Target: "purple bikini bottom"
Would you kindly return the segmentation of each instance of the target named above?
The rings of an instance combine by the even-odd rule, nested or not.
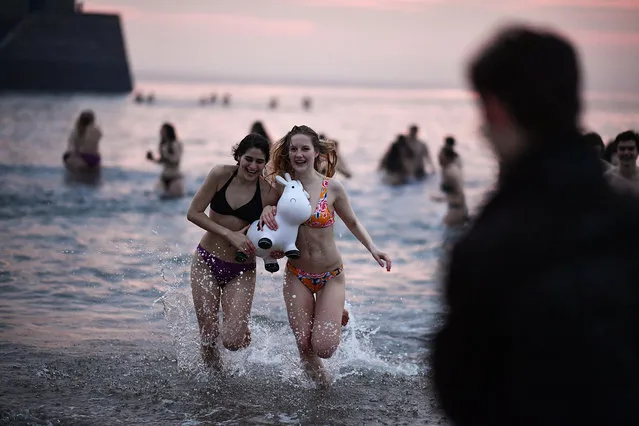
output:
[[[223,287],[235,278],[244,273],[256,268],[256,263],[235,263],[222,260],[218,258],[210,253],[200,245],[198,243],[197,251],[202,260],[208,265],[217,283],[221,287]]]

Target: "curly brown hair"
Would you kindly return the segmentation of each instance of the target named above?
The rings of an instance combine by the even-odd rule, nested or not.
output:
[[[308,136],[311,140],[315,151],[319,153],[314,162],[314,169],[319,172],[322,161],[326,161],[326,177],[332,177],[335,173],[337,158],[337,153],[336,142],[328,139],[320,139],[319,134],[305,124],[299,126],[295,126],[281,139],[274,144],[271,153],[272,166],[271,167],[271,175],[283,175],[287,173],[294,176],[294,170],[290,162],[289,153],[291,138],[297,134],[302,134]]]

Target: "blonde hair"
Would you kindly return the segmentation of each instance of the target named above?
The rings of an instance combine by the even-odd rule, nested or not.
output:
[[[286,173],[294,175],[294,170],[290,161],[289,153],[291,140],[292,136],[299,134],[307,135],[310,138],[315,151],[319,153],[314,162],[314,169],[320,172],[320,167],[325,160],[326,164],[326,176],[331,177],[335,174],[337,159],[337,153],[336,142],[328,139],[320,139],[319,134],[305,124],[300,126],[295,126],[281,139],[274,144],[271,153],[271,173],[272,177]]]

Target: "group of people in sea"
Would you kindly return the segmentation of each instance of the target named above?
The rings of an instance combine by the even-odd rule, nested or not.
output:
[[[451,248],[443,277],[444,313],[428,355],[432,380],[443,411],[458,425],[639,424],[639,262],[639,182],[636,163],[639,152],[639,134],[633,130],[622,130],[607,147],[599,135],[581,129],[581,72],[576,51],[568,40],[547,30],[518,26],[504,29],[472,59],[468,71],[469,84],[477,94],[483,134],[496,157],[499,171],[495,188],[488,193],[480,211],[469,221],[463,193],[462,163],[453,136],[446,137],[438,155],[442,175],[441,188],[449,207],[445,223],[466,226]],[[200,334],[199,347],[204,363],[215,370],[221,368],[220,347],[235,351],[251,344],[250,317],[256,279],[255,245],[245,234],[251,223],[277,229],[277,203],[282,191],[272,178],[287,173],[303,184],[313,208],[311,216],[299,227],[297,243],[301,256],[287,259],[283,282],[283,299],[303,367],[321,387],[332,382],[322,364],[339,348],[342,329],[348,322],[345,300],[346,269],[332,230],[338,215],[379,266],[391,272],[392,257],[375,244],[354,212],[344,185],[335,177],[339,158],[337,144],[306,125],[297,125],[275,143],[257,127],[233,147],[231,162],[213,167],[191,201],[186,218],[205,232],[192,255],[190,281]],[[426,145],[418,139],[415,125],[407,136],[399,135],[380,163],[390,184],[420,179],[436,171]],[[99,133],[93,113],[81,113],[63,161],[73,167],[95,167]],[[170,186],[182,151],[173,128],[162,126],[159,159],[152,153],[147,158],[164,166]],[[272,251],[271,256],[282,259],[286,254]]]
[[[218,93],[210,93],[212,94],[201,96],[198,100],[199,106],[215,105],[218,103],[218,99],[220,99],[220,104],[224,107],[230,107],[232,97],[230,93],[225,93],[221,96],[218,97]],[[156,100],[156,96],[154,92],[145,93],[141,91],[136,91],[133,96],[133,101],[138,104],[154,104]],[[301,100],[301,109],[308,110],[312,109],[313,101],[310,96],[304,96]],[[279,107],[279,99],[273,95],[268,101],[267,105],[268,109],[274,110]]]

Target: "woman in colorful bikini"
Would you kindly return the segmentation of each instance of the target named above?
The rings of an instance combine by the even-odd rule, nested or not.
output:
[[[269,159],[269,142],[262,136],[250,133],[232,150],[236,165],[218,165],[211,170],[192,200],[187,215],[187,219],[206,231],[192,257],[191,272],[191,286],[195,309],[200,331],[202,358],[207,365],[217,369],[221,368],[219,351],[216,345],[217,337],[221,336],[223,346],[234,351],[249,346],[251,339],[249,321],[256,279],[255,247],[247,237],[246,232],[251,223],[259,218],[264,206],[276,203],[280,193],[262,177],[262,172]],[[240,263],[235,260],[238,251],[246,255],[247,259]],[[220,327],[218,315],[221,306],[224,320]],[[205,211],[209,205],[210,209],[208,217]]]
[[[341,329],[345,297],[345,275],[341,255],[336,244],[333,228],[336,212],[347,227],[372,255],[379,265],[391,271],[391,258],[375,246],[371,238],[352,210],[347,194],[341,183],[332,177],[335,171],[336,155],[334,143],[327,140],[320,140],[318,134],[308,126],[296,126],[274,146],[272,153],[272,166],[275,174],[282,175],[287,172],[295,179],[300,181],[310,196],[314,210],[308,221],[299,228],[297,244],[302,256],[298,259],[289,259],[285,271],[283,291],[290,325],[294,334],[304,368],[315,382],[325,387],[331,382],[323,367],[321,359],[330,358],[336,350],[341,340]],[[271,204],[265,208],[261,218],[261,222],[272,229],[278,229],[275,219],[276,207]],[[325,174],[317,171],[324,161],[327,165]]]

